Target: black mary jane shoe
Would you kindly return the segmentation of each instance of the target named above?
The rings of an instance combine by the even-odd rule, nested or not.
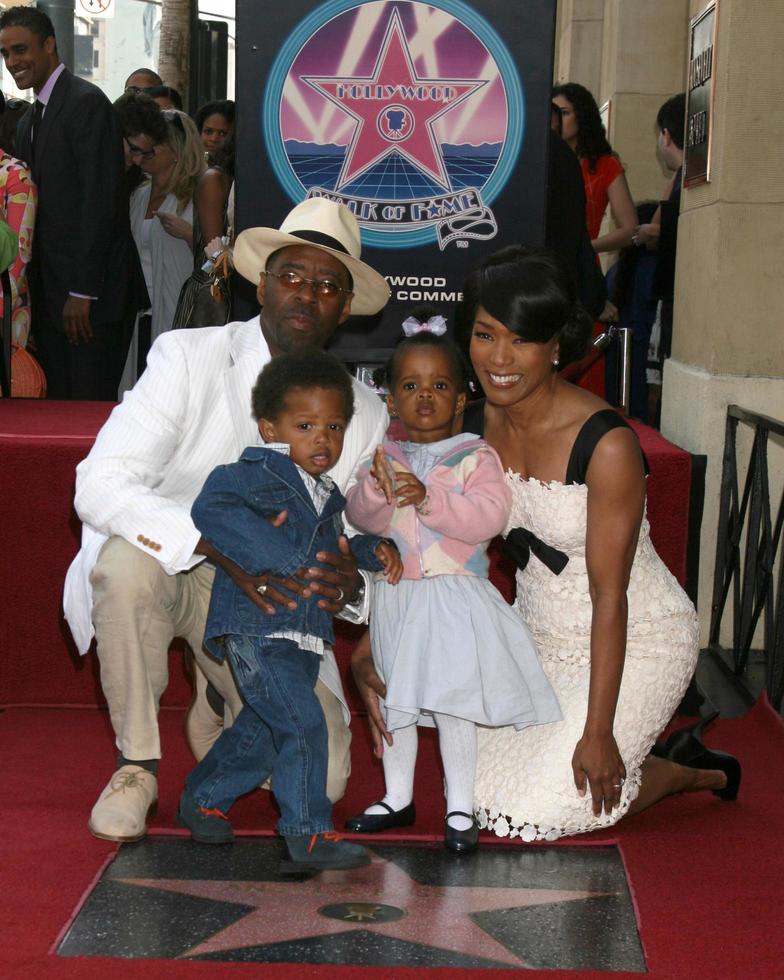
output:
[[[667,740],[668,750],[666,758],[677,764],[691,768],[723,771],[728,779],[725,788],[712,790],[715,795],[723,800],[731,801],[737,799],[742,773],[739,760],[730,754],[709,749],[702,743],[701,735],[704,725],[697,726],[677,732]]]
[[[473,815],[462,811],[453,811],[447,814],[445,821],[445,835],[444,840],[446,848],[457,854],[463,854],[473,852],[478,847],[479,830]],[[450,826],[448,822],[451,816],[461,816],[472,820],[472,826],[466,830],[459,830]]]
[[[371,805],[383,807],[388,813],[374,814],[363,813],[347,819],[344,824],[345,829],[357,833],[377,833],[391,828],[409,826],[415,823],[416,815],[415,805],[413,801],[405,807],[396,811],[381,800]]]

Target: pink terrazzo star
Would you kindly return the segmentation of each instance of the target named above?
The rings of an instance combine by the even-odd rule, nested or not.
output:
[[[417,74],[399,16],[396,9],[390,18],[372,76],[333,78],[306,76],[302,79],[357,122],[337,183],[338,190],[393,152],[398,152],[448,191],[450,189],[440,145],[433,129],[433,123],[486,84],[484,80],[422,78]]]
[[[256,907],[254,911],[180,955],[187,957],[236,949],[331,935],[363,929],[398,939],[520,967],[527,965],[472,920],[474,913],[580,900],[605,894],[601,892],[502,887],[438,886],[419,884],[397,865],[374,855],[370,865],[357,870],[324,872],[305,881],[222,881],[166,879],[121,879],[124,884]],[[405,916],[395,921],[373,923],[364,916],[348,921],[324,917],[318,910],[325,906],[346,903],[365,907],[372,902],[401,908]]]

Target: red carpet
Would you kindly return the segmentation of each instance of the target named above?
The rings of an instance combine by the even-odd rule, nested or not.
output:
[[[763,702],[741,720],[718,722],[706,740],[740,756],[745,769],[740,801],[726,804],[709,795],[672,798],[600,835],[571,839],[571,844],[619,843],[637,907],[641,936],[652,980],[691,977],[739,979],[781,977],[784,952],[778,900],[784,880],[784,795],[780,778],[784,744],[784,724]],[[5,780],[5,826],[0,849],[3,870],[1,976],[5,978],[125,980],[144,977],[413,977],[416,971],[334,967],[241,965],[237,964],[54,957],[50,950],[84,893],[114,851],[114,846],[91,838],[85,826],[89,810],[112,768],[111,739],[105,714],[95,709],[15,709],[0,714],[0,742]],[[177,799],[190,763],[181,734],[182,712],[175,709],[162,712],[166,755],[160,774],[161,800],[154,829],[171,834]],[[425,838],[439,835],[441,817],[440,782],[433,742],[424,738],[416,792],[419,819],[411,834]],[[360,808],[381,789],[380,768],[371,761],[361,720],[355,732],[355,771],[346,800],[336,807],[336,821]],[[231,815],[236,827],[268,832],[275,815],[267,795],[259,792],[240,802]],[[533,972],[542,977],[599,977],[600,973]],[[430,970],[418,972],[435,980],[456,976],[455,971]],[[521,976],[517,971],[476,971],[476,976]]]
[[[93,706],[101,701],[94,657],[77,658],[59,610],[64,571],[78,548],[79,524],[71,508],[75,465],[86,454],[110,407],[100,403],[4,402],[0,404],[0,497],[5,508],[0,576],[3,598],[0,619],[0,703],[62,705],[45,708],[12,707],[0,715],[0,750],[5,778],[5,824],[0,850],[3,872],[1,978],[113,978],[258,976],[269,977],[410,977],[413,971],[340,967],[278,966],[60,958],[49,954],[54,943],[115,846],[91,838],[86,827],[89,810],[115,765],[107,715]],[[781,722],[763,705],[744,720],[717,725],[708,740],[740,755],[746,768],[741,802],[725,805],[711,797],[673,799],[601,836],[577,840],[582,844],[619,842],[629,873],[652,978],[777,976],[783,953],[775,898],[784,880],[782,794],[778,778],[784,746]],[[651,463],[649,506],[653,540],[671,570],[683,580],[690,458],[651,430],[639,427],[640,438]],[[176,803],[190,762],[182,735],[182,710],[171,708],[162,712],[165,757],[161,769],[161,802],[154,829],[171,834]],[[438,768],[433,743],[424,738],[417,790],[418,823],[411,831],[425,839],[440,836],[442,813]],[[346,800],[336,810],[337,823],[381,793],[381,770],[371,757],[361,722],[354,743],[354,774]],[[267,795],[258,793],[240,803],[231,815],[237,827],[270,831],[275,813]],[[163,704],[184,706],[190,697],[178,654],[172,654],[172,679]],[[339,659],[344,663],[356,632],[341,625]],[[510,578],[496,574],[493,579],[510,599]],[[427,970],[433,980],[456,976],[454,971]],[[543,977],[575,976],[551,970]],[[489,971],[490,975],[518,976],[508,971]]]
[[[0,401],[0,500],[3,506],[3,548],[0,552],[0,584],[3,600],[0,622],[0,704],[94,704],[102,701],[94,660],[77,656],[61,613],[62,583],[68,566],[79,547],[80,525],[72,506],[76,465],[88,452],[111,407],[108,403],[36,401],[32,402]],[[649,428],[633,422],[651,466],[648,489],[648,508],[653,543],[674,575],[683,583],[685,574],[690,475],[690,456]],[[164,705],[187,705],[191,692],[184,678],[179,655],[174,654],[170,665],[171,681],[163,700]],[[338,653],[345,657],[358,634],[339,625]],[[508,599],[512,599],[509,577],[495,574],[492,579]]]

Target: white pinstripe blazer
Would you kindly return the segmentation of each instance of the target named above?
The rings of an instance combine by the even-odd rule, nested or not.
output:
[[[191,568],[203,559],[192,554],[200,536],[191,519],[189,508],[214,466],[236,460],[243,449],[261,441],[251,413],[251,391],[260,370],[271,359],[257,317],[249,321],[200,329],[170,331],[157,338],[149,353],[147,370],[102,427],[90,453],[77,467],[75,508],[83,523],[82,546],[67,573],[64,590],[64,613],[81,654],[87,652],[94,632],[91,619],[92,597],[90,574],[107,537],[117,535],[156,558],[170,575]],[[382,441],[389,418],[379,398],[368,387],[354,381],[356,411],[347,430],[341,459],[330,474],[345,493],[357,466]],[[159,551],[143,544],[141,537],[160,545]]]

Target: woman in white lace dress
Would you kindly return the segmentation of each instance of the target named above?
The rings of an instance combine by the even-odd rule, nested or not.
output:
[[[486,400],[465,410],[463,430],[482,435],[501,457],[514,500],[506,539],[518,564],[516,609],[532,631],[544,669],[560,703],[563,721],[518,732],[511,729],[480,730],[474,807],[479,824],[502,836],[550,840],[603,827],[672,793],[710,789],[727,800],[735,797],[741,775],[737,759],[705,749],[697,732],[686,732],[669,745],[669,759],[650,756],[652,745],[677,708],[695,668],[699,647],[697,618],[690,601],[653,549],[645,516],[645,462],[634,432],[598,397],[559,378],[558,366],[584,354],[592,325],[576,303],[572,278],[547,252],[511,248],[490,258],[466,283],[460,326]],[[355,671],[366,694],[363,678],[375,683],[360,662]]]

